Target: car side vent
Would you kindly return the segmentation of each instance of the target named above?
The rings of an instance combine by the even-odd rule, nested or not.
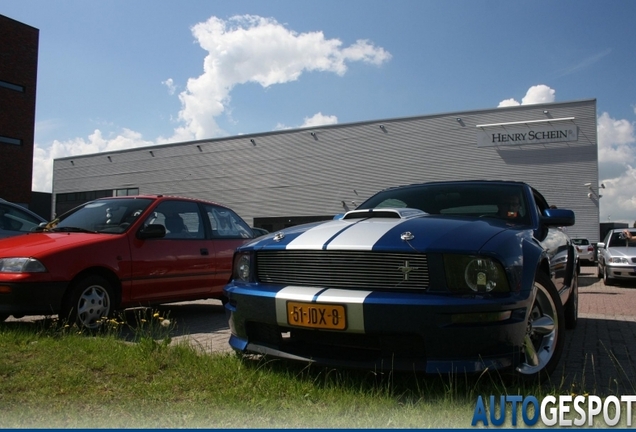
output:
[[[422,216],[428,214],[422,210],[409,208],[383,208],[381,209],[373,209],[353,210],[348,212],[343,216],[342,220],[373,218],[405,219],[409,218]]]

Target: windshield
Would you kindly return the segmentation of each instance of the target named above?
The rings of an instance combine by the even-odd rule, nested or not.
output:
[[[61,216],[58,223],[51,227],[49,231],[85,232],[108,233],[122,233],[136,220],[151,203],[153,200],[146,198],[127,199],[117,198],[101,200],[89,202]]]
[[[627,239],[623,234],[621,230],[620,232],[616,232],[612,233],[607,246],[610,247],[636,247],[636,233],[631,233],[634,237],[631,239]]]
[[[529,223],[529,217],[522,185],[513,184],[485,183],[440,183],[409,186],[391,189],[380,192],[360,205],[357,209],[382,208],[412,208],[419,209],[429,214],[453,216],[488,217],[505,219],[517,223]]]

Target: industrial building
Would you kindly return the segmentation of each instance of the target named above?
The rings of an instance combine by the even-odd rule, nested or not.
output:
[[[300,223],[328,218],[351,209],[379,190],[390,186],[440,180],[500,179],[526,182],[544,194],[550,204],[574,210],[577,223],[567,231],[573,237],[585,237],[595,242],[599,240],[598,150],[595,99],[577,101],[506,107],[287,130],[161,145],[88,155],[61,158],[54,161],[53,184],[53,209],[58,215],[88,200],[102,196],[141,194],[159,194],[197,197],[222,203],[234,209],[250,224],[272,231]]]

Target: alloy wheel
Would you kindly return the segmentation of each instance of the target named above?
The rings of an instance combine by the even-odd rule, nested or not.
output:
[[[523,375],[534,375],[543,372],[548,366],[551,360],[557,351],[559,334],[559,314],[554,300],[548,289],[541,283],[535,282],[535,286],[537,290],[537,294],[528,319],[526,333],[523,344],[523,362],[517,368],[517,372]]]

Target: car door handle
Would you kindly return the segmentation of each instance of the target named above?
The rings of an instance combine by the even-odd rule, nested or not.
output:
[[[207,248],[201,248],[200,251],[201,255],[207,256],[208,254],[209,256],[209,252]]]

